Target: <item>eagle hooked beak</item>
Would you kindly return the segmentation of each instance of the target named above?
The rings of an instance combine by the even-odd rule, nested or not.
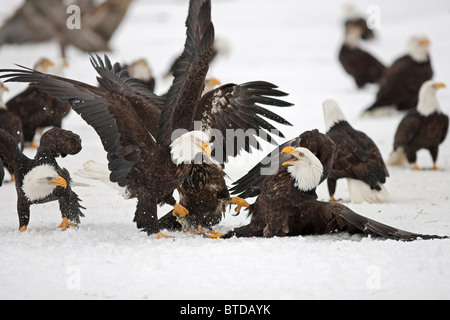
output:
[[[432,86],[436,89],[442,88],[446,88],[446,87],[445,83],[437,83]]]
[[[209,143],[210,142],[205,142],[207,143],[203,144],[201,148],[202,148],[202,152],[208,156],[210,156],[212,152],[212,149]]]
[[[285,162],[282,164],[283,166],[290,165],[296,162],[300,161],[300,160],[303,155],[303,153],[297,154],[296,155],[295,148],[291,147],[286,147],[280,152],[283,153],[287,153],[293,156],[294,158],[290,160]]]
[[[420,42],[421,47],[422,46],[429,46],[430,44],[430,40],[428,38],[426,38],[422,40]]]
[[[9,88],[8,87],[3,85],[3,86],[2,90],[6,92],[10,91],[9,90]]]
[[[48,182],[49,185],[54,185],[62,187],[65,189],[67,188],[67,181],[63,178],[60,176],[59,175],[56,179]]]

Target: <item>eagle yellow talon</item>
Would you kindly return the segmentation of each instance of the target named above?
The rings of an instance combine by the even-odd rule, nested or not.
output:
[[[163,232],[160,232],[156,233],[157,240],[158,239],[163,239],[161,238],[168,239],[173,238],[172,236],[168,236],[162,233]]]
[[[225,235],[226,234],[220,233],[214,230],[210,230],[210,233],[212,234],[207,234],[206,236],[207,238],[216,239],[221,238],[225,236]]]
[[[174,216],[178,215],[183,217],[190,213],[189,212],[186,208],[181,205],[177,203],[174,206],[173,212],[172,213]]]
[[[26,231],[27,230],[27,226],[25,225],[21,227],[19,231],[22,232]]]
[[[228,203],[231,204],[236,204],[237,206],[235,210],[235,212],[240,212],[240,211],[243,207],[247,208],[250,206],[248,202],[246,200],[239,197],[232,197],[229,201]]]
[[[62,229],[62,231],[66,231],[68,227],[77,227],[77,225],[71,222],[66,218],[63,218],[63,220],[59,226],[57,227]]]

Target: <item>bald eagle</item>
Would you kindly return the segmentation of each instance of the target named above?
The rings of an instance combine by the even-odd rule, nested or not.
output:
[[[335,201],[334,196],[338,179],[346,178],[349,186],[350,200],[355,203],[360,203],[365,201],[370,203],[379,202],[386,202],[390,196],[384,185],[389,174],[381,154],[377,146],[372,139],[363,132],[355,129],[349,124],[336,101],[331,99],[328,99],[323,102],[324,117],[326,129],[326,134],[336,143],[336,152],[333,164],[333,169],[328,176],[327,181],[331,201]]]
[[[249,224],[230,231],[223,238],[238,237],[280,237],[287,236],[331,234],[337,232],[362,233],[389,239],[410,241],[419,238],[425,239],[446,238],[434,235],[423,235],[400,230],[365,217],[358,214],[341,204],[333,202],[324,202],[318,201],[315,189],[327,174],[328,160],[323,162],[308,148],[300,146],[301,139],[295,145],[287,146],[282,149],[278,162],[281,166],[275,174],[265,176],[260,183],[256,180],[258,187],[258,197],[252,205],[237,202],[239,210],[242,205],[248,209],[253,218]],[[331,139],[322,138],[326,145],[321,146],[318,142],[319,149],[323,151],[328,150],[334,151],[335,146]],[[241,185],[242,180],[237,182],[236,190],[248,190],[252,188],[252,184]],[[308,135],[307,131],[304,135]]]
[[[416,162],[417,158],[416,152],[421,149],[425,149],[429,151],[432,157],[433,163],[433,170],[437,169],[437,161],[439,145],[445,140],[448,131],[449,121],[448,116],[442,113],[436,95],[437,90],[446,87],[444,83],[429,80],[424,83],[420,90],[417,108],[408,112],[400,122],[395,133],[393,151],[390,157],[387,161],[389,165],[400,165],[408,163],[414,164],[413,169],[417,170],[420,169]]]
[[[79,136],[69,131],[57,128],[53,128],[43,134],[40,147],[37,150],[35,157],[31,159],[24,155],[18,148],[15,140],[10,134],[5,131],[0,129],[0,158],[12,171],[15,177],[15,181],[17,194],[17,207],[19,219],[19,225],[20,231],[25,231],[29,223],[30,215],[30,207],[35,204],[46,203],[52,201],[58,201],[63,220],[59,227],[64,230],[68,227],[74,227],[80,223],[80,217],[85,217],[81,210],[85,208],[80,205],[80,200],[76,193],[71,189],[71,181],[69,172],[59,166],[55,158],[68,155],[75,155],[81,151],[81,140]]]
[[[393,107],[399,110],[407,110],[416,107],[418,100],[418,94],[421,86],[425,81],[430,80],[433,76],[433,71],[429,54],[430,40],[424,36],[414,36],[409,40],[408,47],[408,53],[394,61],[391,66],[387,68],[384,76],[380,82],[380,87],[377,93],[376,98],[372,105],[366,110],[367,114],[380,108],[389,108]]]
[[[371,83],[377,84],[384,75],[386,68],[378,59],[368,52],[360,48],[359,43],[362,33],[362,29],[357,26],[350,25],[346,28],[344,41],[340,49],[338,57],[342,66],[347,73],[352,76],[358,88],[363,88],[366,84]]]

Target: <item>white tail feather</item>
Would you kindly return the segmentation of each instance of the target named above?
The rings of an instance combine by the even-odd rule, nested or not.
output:
[[[80,177],[92,180],[99,181],[103,183],[109,187],[115,190],[125,198],[130,198],[126,194],[126,189],[118,186],[116,183],[111,182],[109,178],[110,172],[107,167],[108,166],[91,160],[84,163],[82,168],[76,172],[74,174]]]
[[[393,151],[386,162],[387,165],[392,166],[406,166],[408,165],[408,161],[406,155],[403,148],[398,148],[397,150]]]
[[[350,201],[353,203],[361,203],[365,202],[372,203],[384,203],[388,201],[391,197],[389,193],[384,185],[380,184],[381,189],[380,191],[371,189],[369,185],[359,180],[351,179],[347,179],[349,192],[350,196]]]

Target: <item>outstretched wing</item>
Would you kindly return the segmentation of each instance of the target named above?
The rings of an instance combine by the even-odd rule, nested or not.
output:
[[[133,166],[140,160],[142,152],[151,153],[151,149],[155,146],[155,141],[148,129],[136,112],[131,102],[138,95],[127,96],[123,93],[126,89],[122,91],[109,91],[80,82],[47,74],[43,74],[27,68],[13,70],[0,70],[1,73],[10,72],[0,77],[15,82],[27,82],[53,97],[69,104],[88,124],[94,128],[100,138],[109,160],[110,180],[117,183],[121,186],[126,186],[130,181],[128,175]],[[109,83],[119,84],[117,77],[113,72],[105,72],[101,77],[109,79]],[[126,83],[122,82],[121,86],[126,87]]]
[[[268,176],[276,174],[284,162],[289,160],[291,157],[285,154],[280,154],[284,147],[290,146],[295,148],[299,147],[303,147],[307,148],[319,159],[323,166],[323,174],[320,183],[326,179],[331,170],[336,147],[333,141],[327,136],[316,130],[307,131],[303,133],[296,138],[292,139],[277,147],[254,167],[244,176],[234,183],[230,191],[233,194],[239,195],[242,198],[254,197],[259,195],[263,182]]]
[[[355,231],[355,229],[366,234],[384,238],[396,240],[411,241],[419,238],[426,239],[443,239],[448,237],[444,236],[419,234],[401,230],[360,215],[354,212],[342,204],[330,202],[328,203],[322,203],[327,206],[332,214],[345,220],[347,224],[347,229],[350,231]]]
[[[189,11],[186,23],[187,29],[187,36],[183,52],[176,62],[173,75],[175,80],[168,92],[164,108],[161,115],[157,138],[158,143],[163,146],[168,146],[171,142],[171,136],[175,129],[189,129],[191,125],[195,108],[201,97],[205,84],[205,80],[212,54],[212,48],[214,40],[214,29],[211,19],[211,4],[210,0],[199,0],[197,1],[190,1]]]
[[[241,84],[227,84],[205,93],[197,106],[194,121],[201,121],[202,125],[202,130],[209,130],[214,129],[220,131],[221,140],[214,140],[215,159],[220,163],[226,162],[229,156],[237,156],[243,149],[249,153],[252,147],[260,149],[256,137],[272,143],[273,139],[272,134],[284,138],[284,135],[268,122],[264,118],[286,125],[291,125],[287,120],[260,105],[265,105],[279,107],[285,107],[292,106],[293,104],[273,97],[283,97],[288,95],[284,92],[277,90],[277,86],[267,82],[258,81]],[[228,130],[232,130],[233,135],[230,135]]]
[[[44,133],[41,138],[39,147],[36,154],[35,158],[39,158],[48,155],[52,157],[56,157],[60,156],[64,157],[67,155],[74,155],[79,153],[82,149],[81,140],[80,136],[70,131],[59,128],[52,128]]]

